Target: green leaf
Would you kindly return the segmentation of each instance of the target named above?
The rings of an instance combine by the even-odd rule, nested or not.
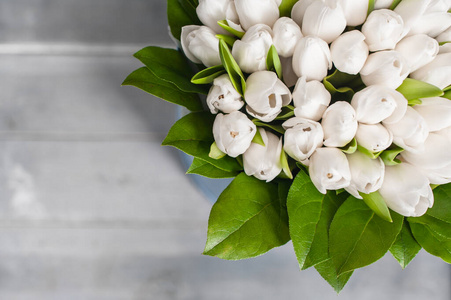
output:
[[[434,189],[434,197],[435,201],[433,207],[428,210],[425,215],[418,217],[411,217],[407,218],[411,228],[414,237],[419,244],[428,252],[443,259],[446,262],[451,263],[451,184],[445,184]]]
[[[394,0],[390,7],[391,10],[394,10],[402,0]]]
[[[375,0],[369,0],[369,3],[367,15],[368,15],[374,10],[375,4]]]
[[[212,208],[209,219],[207,241],[204,254],[230,260],[236,260],[259,256],[273,248],[287,243],[290,239],[288,228],[288,217],[284,205],[285,200],[280,197],[284,193],[279,193],[278,185],[273,182],[267,183],[241,173],[232,182],[222,193]]]
[[[176,50],[151,46],[143,49],[133,55],[149,68],[148,69],[158,77],[175,85],[181,90],[187,92],[208,94],[208,87],[194,84],[190,81],[194,74],[189,65],[188,62],[181,52]]]
[[[347,154],[352,154],[356,152],[358,147],[357,146],[357,142],[355,138],[352,141],[345,146],[339,149],[343,152]]]
[[[228,46],[224,40],[220,39],[219,42],[219,51],[222,63],[228,74],[235,89],[242,95],[244,95],[246,84],[245,78],[241,70],[232,55]]]
[[[366,155],[372,159],[375,159],[380,156],[383,152],[384,151],[376,152],[372,152],[369,150],[363,147],[364,146],[357,145],[357,150],[362,153]]]
[[[401,161],[400,160],[396,158],[404,149],[400,147],[396,146],[393,146],[388,149],[383,151],[380,155],[380,156],[383,161],[385,165],[392,166],[401,163]]]
[[[435,86],[428,83],[410,78],[406,78],[402,84],[397,89],[397,91],[404,95],[407,100],[411,100],[423,98],[435,97],[439,97],[443,95],[443,91],[439,88]]]
[[[227,156],[220,159],[214,159],[209,156],[211,144],[215,141],[211,130],[215,116],[207,112],[197,112],[188,114],[173,125],[163,143],[163,145],[167,145],[175,147],[188,154],[203,160],[224,171],[231,172],[241,171],[243,169],[234,158]]]
[[[401,230],[394,243],[389,250],[393,256],[399,263],[403,269],[409,264],[422,248],[413,237],[410,227],[408,222],[404,222],[403,226]]]
[[[215,141],[211,145],[209,155],[209,157],[218,160],[216,159],[220,159],[226,156],[227,154],[221,151],[218,147]]]
[[[197,17],[195,11],[195,6],[193,10],[192,4],[185,0],[167,0],[167,11],[168,23],[170,27],[171,34],[178,40],[180,40],[181,33],[181,29],[183,26],[195,24],[196,25],[201,25],[201,23]]]
[[[287,178],[292,179],[293,179],[293,175],[292,175],[288,161],[287,156],[284,150],[285,149],[282,149],[281,153],[280,162],[281,160],[282,170],[284,174],[285,174]]]
[[[197,94],[181,91],[178,87],[169,82],[162,80],[145,67],[143,67],[131,73],[124,81],[121,85],[130,85],[141,89],[155,96],[172,103],[183,106],[192,111],[202,111],[202,104]]]
[[[224,171],[201,159],[195,158],[194,159],[190,167],[187,171],[187,174],[195,174],[206,177],[211,178],[232,178],[237,176],[239,172],[230,172]]]
[[[283,75],[281,62],[278,54],[276,49],[274,45],[272,45],[269,50],[267,56],[266,62],[267,68],[268,71],[272,71],[276,73],[279,79],[282,79],[282,75]]]
[[[334,99],[334,101],[346,101],[350,102],[354,94],[353,87],[356,87],[362,85],[362,83],[359,75],[352,75],[335,70],[335,72],[328,76],[323,79],[323,83],[327,90],[330,92]]]
[[[290,105],[282,107],[282,110],[280,114],[274,119],[277,120],[286,120],[292,117],[294,117],[294,107]]]
[[[451,101],[451,90],[447,90],[449,91],[446,91],[442,97],[445,98],[450,99]]]
[[[323,278],[325,280],[332,286],[337,293],[339,293],[344,287],[352,275],[352,271],[339,275],[337,275],[333,262],[331,258],[328,258],[328,259],[316,265],[315,264],[315,268],[318,272]]]
[[[222,21],[218,21],[219,27],[220,25],[223,29],[232,34],[240,39],[244,36],[245,32],[239,31],[229,26],[227,20],[220,20]]]
[[[219,77],[221,75],[227,73],[222,65],[217,65],[219,66],[215,66],[207,68],[199,72],[192,77],[191,82],[195,84],[209,84],[213,82],[215,78]]]
[[[289,220],[290,234],[293,242],[293,246],[301,269],[303,269],[314,239],[318,223],[319,223],[325,196],[318,191],[307,174],[301,171],[298,174],[294,180],[289,192],[287,200],[287,205]]]
[[[271,129],[278,133],[283,134],[285,133],[285,129],[280,125],[268,123],[263,122],[257,119],[254,119],[252,120],[255,125],[259,127],[263,127]]]
[[[363,267],[376,261],[382,257],[389,249],[394,242],[401,229],[403,221],[403,217],[396,213],[392,212],[393,223],[386,222],[376,215],[364,202],[353,197],[349,197],[345,202],[338,210],[331,224],[329,232],[330,245],[329,248],[330,254],[336,268],[338,275],[346,273],[355,269]]]
[[[217,34],[216,36],[218,39],[222,39],[223,40],[231,47],[233,47],[234,42],[235,44],[236,38],[226,35],[221,34]]]
[[[257,128],[256,133],[252,141],[252,142],[260,145],[264,147],[265,147],[265,143],[264,142],[261,134],[259,130]]]
[[[279,7],[279,11],[280,17],[286,16],[287,17],[291,17],[291,12],[292,8],[294,5],[298,0],[282,0],[282,1]]]
[[[363,193],[359,193],[362,198],[369,208],[377,215],[384,220],[388,222],[393,222],[390,212],[387,206],[385,201],[378,191],[368,194]]]
[[[411,106],[420,105],[422,104],[422,100],[420,99],[411,99],[413,100],[408,100],[408,105]]]

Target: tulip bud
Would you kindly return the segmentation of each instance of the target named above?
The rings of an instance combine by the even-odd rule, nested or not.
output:
[[[332,68],[332,62],[329,48],[326,42],[315,36],[306,36],[301,39],[296,46],[293,56],[293,69],[298,77],[305,76],[307,81],[314,80],[322,81],[325,76],[327,76],[327,71]]]
[[[375,0],[374,7],[374,9],[379,10],[377,9],[389,8],[393,2],[393,0]]]
[[[284,149],[287,154],[294,159],[300,162],[306,162],[316,149],[322,146],[324,134],[321,125],[317,122],[298,117],[294,117],[283,123],[283,126],[286,130],[284,137]]]
[[[328,147],[342,147],[349,143],[354,137],[358,128],[358,124],[355,111],[349,103],[344,101],[338,101],[328,107],[323,116],[321,124],[323,128],[325,141],[324,140],[324,145]]]
[[[417,152],[422,150],[424,146],[424,143],[429,133],[428,127],[425,121],[421,115],[415,111],[412,107],[408,107],[405,116],[399,121],[395,123],[386,124],[384,121],[383,123],[387,129],[393,133],[393,140],[395,144],[408,151]]]
[[[423,104],[412,107],[423,117],[427,124],[430,131],[437,131],[451,126],[451,101],[447,99],[438,97],[434,97],[430,98],[421,99]]]
[[[295,108],[295,116],[309,119],[315,121],[319,121],[322,117],[324,113],[329,105],[331,100],[331,96],[330,94],[322,83],[316,80],[314,80],[307,82],[305,77],[300,77],[297,82],[295,88],[293,92],[293,100]]]
[[[368,124],[376,124],[384,121],[387,123],[392,123],[397,122],[404,116],[408,106],[408,102],[402,94],[393,89],[380,85],[372,85],[356,93],[351,100],[351,104],[356,112],[357,121]]]
[[[436,56],[434,60],[430,63],[426,65],[414,72],[410,74],[410,77],[419,80],[424,81],[431,84],[443,89],[451,84],[451,53],[444,53]]]
[[[202,23],[212,29],[217,33],[224,34],[228,34],[228,32],[219,26],[217,22],[223,20],[229,20],[235,23],[239,22],[238,16],[235,8],[235,4],[233,0],[199,0],[199,4],[196,9],[196,13]]]
[[[368,57],[369,53],[368,46],[364,41],[365,37],[360,31],[354,30],[343,34],[339,37],[332,43],[330,48],[332,61],[337,69],[342,72],[355,75],[358,74],[364,65]]]
[[[364,23],[367,17],[369,2],[368,0],[339,0],[341,5],[346,19],[347,26],[356,26],[360,25]]]
[[[250,74],[246,82],[246,91],[244,97],[247,104],[247,112],[251,115],[265,122],[269,122],[275,119],[280,112],[282,107],[288,105],[291,101],[291,92],[281,80],[277,78],[277,76],[274,72],[266,71],[261,71]]]
[[[449,128],[436,132],[430,133],[424,144],[424,149],[416,153],[408,151],[404,151],[401,153],[402,159],[422,170],[432,184],[445,184],[451,182],[451,153],[449,150],[451,146],[451,132]]]
[[[341,6],[337,0],[324,0],[320,1],[315,1],[306,8],[302,23],[302,31],[304,35],[313,35],[320,38],[329,44],[337,38],[346,28],[346,19]]]
[[[280,59],[282,67],[283,76],[283,80],[287,87],[291,87],[295,85],[298,79],[298,77],[295,73],[293,69],[292,57],[288,58],[280,57]]]
[[[372,125],[364,124],[360,123],[357,130],[356,135],[356,140],[358,145],[374,153],[382,151],[388,148],[392,144],[393,140],[393,134],[389,131],[381,124],[376,124]]]
[[[415,167],[407,163],[404,162],[394,166],[386,166],[385,171],[385,178],[379,192],[384,199],[388,207],[394,211],[406,217],[417,217],[422,215],[426,212],[428,208],[433,206],[434,200],[433,192],[425,175]]]
[[[268,182],[272,181],[282,170],[281,159],[282,143],[282,139],[270,132],[265,131],[263,128],[258,128],[262,137],[265,146],[256,143],[252,143],[248,150],[243,155],[243,165],[245,173],[249,176],[254,176],[259,179]]]
[[[216,117],[213,126],[213,135],[218,148],[223,152],[232,157],[236,157],[239,155],[244,153],[249,147],[256,133],[256,126],[246,115],[238,111],[225,115],[219,113]]]
[[[337,190],[349,186],[351,179],[351,175],[348,161],[345,154],[340,150],[336,148],[317,148],[310,159],[309,169],[309,173],[312,181],[315,186],[321,193],[326,194],[326,190]]]
[[[408,1],[401,1],[394,10],[398,14],[402,17],[404,24],[403,36],[406,36],[409,32],[411,27],[416,23],[417,23],[420,18],[425,12],[428,6],[431,1],[430,0],[424,1],[426,0],[410,0]]]
[[[283,17],[276,21],[273,27],[273,43],[276,49],[278,54],[283,57],[289,57],[293,56],[294,50],[296,45],[303,35],[300,28],[291,18]]]
[[[199,64],[201,63],[208,67],[222,64],[219,53],[219,41],[214,31],[208,27],[205,26],[190,25],[182,27],[181,40],[182,49],[187,57],[189,59],[193,62]]]
[[[272,28],[273,25],[279,17],[279,11],[278,7],[281,1],[271,0],[235,0],[236,10],[238,14],[241,26],[247,31],[251,26],[258,24],[265,24]]]
[[[402,37],[404,26],[403,20],[400,15],[391,10],[385,9],[381,9],[372,11],[365,22],[362,27],[362,32],[365,36],[370,51],[389,50],[394,49],[397,43]]]
[[[232,49],[232,54],[243,72],[250,73],[266,70],[266,64],[267,54],[273,42],[272,37],[272,30],[266,25],[259,24],[251,27],[244,35],[242,39],[235,42]]]
[[[351,181],[349,186],[345,188],[350,194],[359,199],[363,198],[359,195],[359,191],[360,192],[367,194],[373,193],[380,189],[384,180],[385,166],[383,162],[380,158],[372,159],[366,155],[358,151],[354,153],[346,156],[348,160],[351,176]]]
[[[291,14],[291,18],[300,26],[302,26],[302,24],[306,9],[314,2],[316,1],[314,0],[304,0],[300,1],[297,1],[292,8]]]
[[[241,100],[241,95],[237,92],[233,86],[228,74],[224,74],[214,79],[213,84],[207,96],[207,104],[212,114],[216,114],[219,110],[225,113],[231,113],[240,109],[244,105],[244,101]]]
[[[406,60],[411,72],[413,72],[418,69],[431,62],[437,55],[439,50],[439,46],[438,42],[434,39],[426,35],[422,34],[418,34],[416,35],[412,35],[401,40],[396,46],[395,50],[399,52]]]
[[[436,37],[442,33],[451,26],[451,14],[446,11],[441,12],[436,12],[426,13],[422,16],[414,23],[413,23],[409,32],[409,35],[418,34],[425,34],[431,37]]]
[[[409,74],[409,69],[406,60],[401,54],[395,51],[381,51],[370,54],[365,64],[360,73],[362,80],[366,86],[375,85],[383,85],[395,89],[399,87],[407,77]]]

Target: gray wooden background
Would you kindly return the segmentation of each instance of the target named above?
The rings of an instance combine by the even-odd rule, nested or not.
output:
[[[131,55],[145,45],[173,46],[166,33],[165,0],[0,0],[0,300],[81,299],[180,299],[189,300],[216,299],[393,299],[450,299],[450,266],[423,251],[404,272],[389,255],[370,267],[357,271],[344,290],[338,297],[314,270],[300,272],[290,243],[266,255],[248,261],[228,262],[201,255],[206,237],[206,227],[211,204],[184,172],[178,151],[159,145],[175,119],[175,107],[131,87],[120,87],[122,80],[140,65]]]

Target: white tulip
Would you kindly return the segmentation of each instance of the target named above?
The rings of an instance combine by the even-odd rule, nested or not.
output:
[[[326,194],[326,190],[337,190],[349,186],[351,179],[351,174],[348,161],[345,154],[340,150],[336,148],[317,148],[313,155],[310,157],[309,172],[312,181],[315,186],[321,193]]]
[[[366,86],[375,85],[383,85],[395,89],[399,87],[407,77],[409,74],[409,70],[408,65],[404,57],[399,53],[395,51],[381,51],[370,54],[365,64],[360,73],[362,80]]]
[[[276,49],[278,54],[283,57],[289,57],[293,56],[294,50],[296,45],[303,36],[300,27],[290,18],[286,17],[282,17],[276,21],[273,27],[273,43]]]
[[[241,96],[234,88],[228,74],[224,74],[214,79],[213,84],[208,93],[206,101],[209,108],[212,114],[216,114],[219,110],[225,113],[230,113],[239,110],[244,105],[244,101],[242,101]]]
[[[189,59],[193,62],[199,64],[201,63],[208,67],[214,66],[222,64],[219,54],[219,41],[214,31],[206,26],[189,25],[182,27],[181,40],[182,49],[187,57]]]
[[[352,30],[354,31],[347,32],[343,34],[339,37],[332,43],[330,48],[332,61],[335,66],[339,71],[353,75],[358,74],[364,65],[367,59],[369,54],[369,50],[367,45],[364,40],[365,40],[365,36],[361,32],[357,30]]]
[[[384,121],[387,123],[392,123],[397,122],[404,116],[408,106],[408,102],[402,94],[393,89],[380,85],[371,85],[356,93],[351,100],[351,104],[356,111],[357,121],[368,124],[376,124]]]
[[[451,27],[449,27],[449,28],[438,36],[437,35],[436,39],[439,43],[446,42],[451,42]]]
[[[236,157],[239,155],[244,153],[249,147],[256,133],[256,126],[246,115],[238,111],[225,115],[219,113],[216,117],[213,126],[213,134],[217,147],[223,152],[232,157]]]
[[[282,106],[288,105],[291,101],[291,93],[287,86],[280,80],[274,72],[266,71],[260,71],[251,74],[246,81],[246,90],[244,96],[247,106],[247,112],[254,117],[266,122],[274,120],[281,111]]]
[[[447,99],[438,97],[429,98],[421,99],[422,103],[421,105],[416,105],[413,107],[425,120],[427,124],[430,131],[438,131],[446,128],[451,126],[451,101]]]
[[[400,15],[393,11],[388,9],[381,9],[379,10],[375,10],[371,12],[362,27],[362,32],[365,36],[370,51],[390,50],[394,49],[397,43],[403,36],[404,25],[403,20]]]
[[[328,107],[323,116],[321,124],[324,132],[324,145],[328,147],[342,147],[352,141],[355,136],[358,126],[355,110],[348,102],[342,101],[338,101]]]
[[[412,25],[408,35],[419,34],[427,34],[428,36],[435,37],[439,36],[441,34],[451,26],[451,14],[446,11],[440,12],[427,12],[423,15]]]
[[[328,70],[332,68],[332,62],[329,48],[326,42],[318,37],[314,36],[306,36],[301,39],[296,46],[293,56],[293,69],[298,77],[306,76],[307,81],[314,80],[322,81],[327,74]]]
[[[283,80],[285,84],[289,87],[291,87],[295,85],[298,79],[298,77],[295,73],[293,69],[292,57],[288,58],[280,57],[281,64],[282,66]]]
[[[289,119],[283,123],[283,126],[286,130],[284,137],[284,149],[287,154],[294,159],[300,162],[306,162],[316,149],[322,146],[324,134],[321,125],[317,122],[302,118],[296,117]]]
[[[416,167],[404,162],[394,166],[386,166],[384,182],[379,190],[379,192],[384,199],[388,207],[394,211],[404,216],[411,217],[417,217],[422,215],[426,212],[428,208],[432,207],[434,202],[434,196],[427,177],[419,170]]]
[[[282,171],[281,159],[282,143],[282,139],[270,132],[266,131],[262,128],[258,128],[262,137],[265,146],[256,143],[252,143],[248,150],[243,155],[243,165],[245,173],[249,176],[254,176],[259,179],[268,182],[273,180]]]
[[[302,1],[297,1],[292,8],[291,14],[291,18],[300,26],[302,26],[302,24],[306,9],[314,2],[317,0],[300,0]]]
[[[305,77],[300,77],[297,82],[295,88],[293,92],[293,100],[295,108],[294,112],[296,116],[308,119],[315,121],[319,121],[322,117],[324,113],[329,105],[331,100],[331,95],[320,81],[314,80],[307,82]]]
[[[422,17],[431,1],[432,0],[411,0],[407,1],[401,1],[394,10],[398,14],[402,17],[404,23],[404,27],[403,36],[406,36],[409,32],[411,27],[416,24],[421,17]]]
[[[323,0],[319,1],[315,1],[306,8],[302,23],[302,31],[304,35],[312,35],[317,36],[329,44],[337,38],[346,29],[346,19],[342,8],[337,0]]]
[[[235,0],[236,10],[238,14],[241,26],[247,31],[251,26],[258,24],[265,24],[272,27],[279,17],[279,11],[278,7],[281,1],[273,0]]]
[[[408,151],[404,151],[400,154],[404,160],[421,169],[423,172],[429,179],[432,184],[445,184],[451,182],[451,151],[449,151],[451,144],[451,130],[448,128],[437,132],[430,133],[424,144],[424,150],[416,153]]]
[[[341,4],[346,20],[347,26],[356,26],[360,25],[364,23],[367,17],[369,2],[368,0],[340,0],[339,3]]]
[[[393,133],[393,142],[397,145],[404,149],[409,151],[416,152],[423,150],[425,140],[427,139],[429,133],[429,129],[423,117],[411,107],[409,106],[404,117],[399,121],[395,123],[386,124],[384,121],[383,123],[387,129]]]
[[[239,21],[235,6],[234,0],[199,0],[199,4],[196,9],[197,16],[202,23],[212,29],[217,33],[228,34],[228,32],[219,26],[217,22],[223,20],[229,20],[237,24]]]
[[[384,180],[385,166],[383,162],[380,158],[372,159],[366,155],[358,151],[354,153],[346,156],[348,160],[351,176],[351,181],[349,186],[345,188],[350,194],[359,199],[363,199],[359,194],[360,191],[365,194],[369,194],[375,192],[380,189]]]
[[[451,53],[444,53],[437,55],[433,61],[414,72],[410,74],[410,77],[419,80],[424,81],[431,84],[443,89],[451,84]]]
[[[409,36],[400,41],[396,46],[395,50],[399,52],[406,60],[410,69],[410,72],[413,72],[418,69],[431,62],[435,58],[438,53],[439,49],[439,43],[434,39],[424,34],[418,34]]]
[[[381,124],[377,124],[371,125],[360,123],[357,130],[355,139],[356,137],[357,144],[374,153],[382,151],[388,148],[392,144],[393,140],[393,134],[389,131]]]
[[[393,2],[393,0],[375,0],[374,9],[378,9],[389,8]]]
[[[235,42],[232,49],[232,54],[243,72],[250,73],[266,70],[266,63],[268,51],[273,43],[272,36],[272,30],[267,25],[259,24],[258,25],[252,26],[244,35],[242,39]]]

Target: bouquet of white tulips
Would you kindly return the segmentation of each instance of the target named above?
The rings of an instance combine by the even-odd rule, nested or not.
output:
[[[162,144],[176,147],[195,158],[188,172],[212,178],[235,178],[213,205],[209,220],[207,241],[204,254],[235,260],[258,256],[291,240],[301,269],[313,266],[335,290],[341,291],[354,270],[375,262],[389,251],[404,269],[421,248],[451,264],[451,0],[168,0],[168,17],[171,33],[178,44],[178,49],[148,47],[134,54],[145,66],[130,74],[123,84],[135,86],[163,99],[185,107],[191,112],[175,123]]]

